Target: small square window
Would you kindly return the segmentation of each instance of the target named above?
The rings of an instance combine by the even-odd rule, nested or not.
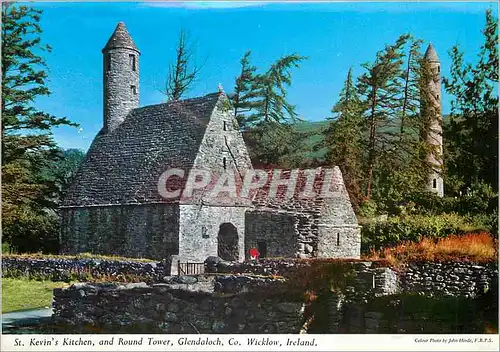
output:
[[[205,238],[209,238],[208,231],[207,232],[207,228],[208,227],[204,226],[202,228],[202,238],[207,239]]]

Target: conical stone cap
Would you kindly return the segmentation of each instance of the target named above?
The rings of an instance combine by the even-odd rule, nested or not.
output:
[[[429,45],[425,53],[425,58],[428,62],[429,61],[439,62],[439,59],[435,50],[432,44],[429,44]]]
[[[103,49],[103,52],[118,48],[124,48],[133,50],[139,52],[126,27],[124,22],[119,22],[116,28],[106,45]]]

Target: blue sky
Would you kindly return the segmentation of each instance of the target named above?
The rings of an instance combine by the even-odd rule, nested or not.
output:
[[[38,108],[60,116],[65,116],[81,124],[81,129],[63,127],[54,130],[55,137],[61,147],[87,149],[102,125],[102,49],[119,21],[124,21],[141,53],[140,62],[140,94],[141,106],[159,103],[164,100],[162,93],[168,72],[168,65],[173,61],[178,34],[181,28],[188,31],[193,42],[197,43],[196,56],[204,65],[198,81],[187,96],[203,95],[217,90],[217,86],[220,82],[228,93],[232,91],[239,68],[239,59],[248,50],[252,50],[253,64],[263,69],[281,55],[296,52],[309,58],[293,73],[293,84],[289,91],[289,101],[296,105],[301,118],[314,121],[325,119],[336,101],[349,67],[353,67],[356,76],[362,72],[361,64],[373,60],[377,51],[395,40],[400,34],[408,32],[428,43],[432,41],[441,60],[443,75],[449,74],[451,61],[447,52],[456,43],[465,51],[467,60],[474,60],[483,41],[481,31],[484,25],[484,10],[491,8],[497,13],[497,2],[395,3],[269,3],[262,2],[114,3],[63,3],[35,3],[34,6],[44,10],[42,18],[43,40],[54,48],[47,60],[50,71],[49,87],[54,94],[36,101]],[[449,97],[443,92],[445,114],[450,110]]]

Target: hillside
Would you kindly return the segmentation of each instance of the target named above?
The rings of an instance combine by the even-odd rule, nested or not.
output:
[[[310,134],[305,142],[308,147],[312,148],[324,139],[323,131],[328,127],[329,122],[328,120],[314,121],[309,121],[305,120],[296,124],[296,129],[298,132]],[[316,151],[311,151],[307,153],[307,158],[316,158],[320,160],[324,158],[327,151],[326,148],[322,148]],[[396,132],[397,126],[397,122],[391,127],[387,127],[387,132]],[[443,122],[446,126],[449,122],[449,115],[443,115]]]

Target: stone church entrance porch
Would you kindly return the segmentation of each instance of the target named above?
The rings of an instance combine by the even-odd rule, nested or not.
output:
[[[233,224],[229,223],[224,223],[220,225],[219,230],[217,237],[218,249],[218,256],[222,259],[228,261],[237,261],[239,256],[238,239],[238,235],[237,228]]]

